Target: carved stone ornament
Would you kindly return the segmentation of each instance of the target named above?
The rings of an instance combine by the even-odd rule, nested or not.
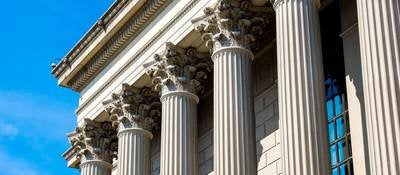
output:
[[[110,113],[110,118],[113,122],[113,126],[119,129],[135,128],[139,128],[151,131],[158,128],[161,122],[161,107],[160,98],[157,92],[154,91],[149,88],[138,88],[132,87],[124,83],[121,92],[116,94],[112,94],[112,99],[106,106],[106,112]]]
[[[256,6],[251,3],[251,1],[241,0],[222,0],[214,7],[209,7],[204,10],[205,15],[201,22],[195,26],[195,30],[202,34],[202,39],[206,42],[206,46],[213,47],[214,51],[215,51],[223,47],[236,46],[252,49],[252,45],[263,33],[263,29],[272,21],[274,17],[272,8],[266,6]]]
[[[175,91],[185,91],[196,94],[204,91],[204,81],[208,78],[208,74],[212,71],[212,63],[210,58],[208,54],[201,53],[197,52],[195,48],[190,48],[184,49],[177,46],[169,42],[166,44],[166,48],[162,54],[156,54],[154,58],[156,62],[151,66],[147,69],[147,73],[152,79],[156,91],[166,92]]]
[[[86,160],[100,160],[105,161],[112,164],[112,159],[117,156],[118,142],[116,134],[116,130],[112,126],[110,122],[96,122],[89,119],[85,119],[85,123],[83,127],[77,127],[75,132],[71,135],[69,137],[70,142],[73,148],[77,153],[77,158],[81,160],[81,161]]]

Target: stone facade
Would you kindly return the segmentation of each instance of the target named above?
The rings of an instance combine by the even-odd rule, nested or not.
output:
[[[398,118],[400,106],[400,49],[400,3],[396,0],[384,0],[372,3],[364,0],[151,0],[143,1],[117,0],[98,22],[52,71],[61,85],[81,94],[77,111],[77,129],[67,135],[71,146],[63,155],[70,167],[79,169],[82,175],[228,175],[359,174],[389,175],[400,173],[400,123]]]

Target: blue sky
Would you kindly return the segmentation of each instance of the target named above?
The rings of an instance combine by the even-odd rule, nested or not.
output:
[[[71,90],[58,87],[55,79],[50,73],[50,64],[55,60],[63,57],[111,4],[113,0],[25,0],[17,1],[1,1],[0,12],[0,34],[1,38],[0,47],[0,165],[0,175],[56,175],[79,174],[77,170],[67,168],[66,163],[60,155],[69,147],[65,134],[73,130],[75,126],[76,116],[74,115],[79,95]]]

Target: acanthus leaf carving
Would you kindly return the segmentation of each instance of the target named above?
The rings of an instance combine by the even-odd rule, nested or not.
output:
[[[269,7],[265,6],[261,7],[252,5],[251,1],[243,0],[222,0],[214,7],[209,7],[204,10],[205,17],[199,24],[195,26],[195,30],[202,34],[202,39],[206,42],[206,46],[211,47],[215,50],[217,50],[222,47],[237,46],[252,49],[252,44],[257,40],[255,39],[263,34],[263,28],[273,20],[273,10]]]
[[[89,119],[85,119],[83,127],[77,127],[75,132],[69,136],[69,139],[73,148],[77,153],[77,158],[81,160],[100,160],[105,161],[112,164],[112,159],[117,156],[118,142],[115,128],[113,128],[110,122],[97,122]]]
[[[119,129],[136,128],[141,128],[150,131],[157,128],[161,121],[161,105],[158,93],[154,91],[149,88],[138,88],[132,87],[124,83],[122,89],[119,93],[112,95],[111,101],[105,103],[106,107],[106,112],[108,112],[110,116],[111,121],[113,121],[113,126]]]
[[[203,82],[208,79],[208,75],[212,70],[212,64],[208,54],[203,53],[199,53],[196,49],[191,47],[186,49],[177,46],[167,41],[166,45],[166,49],[160,54],[156,54],[154,58],[156,62],[148,68],[146,73],[152,78],[152,82],[155,86],[155,90],[163,92],[176,91],[185,91],[196,94],[204,91]]]

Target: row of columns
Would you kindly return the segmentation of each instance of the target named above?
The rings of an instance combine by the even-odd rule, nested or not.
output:
[[[278,92],[282,149],[283,167],[284,174],[329,174],[328,145],[326,131],[326,122],[324,106],[323,77],[321,47],[318,18],[319,0],[273,0],[276,14],[278,61]],[[379,175],[400,174],[400,48],[400,2],[396,0],[370,1],[365,0],[357,0],[357,6],[361,52],[361,58],[367,127],[367,141],[369,160],[369,173]]]
[[[206,56],[197,52],[192,48],[184,49],[167,42],[164,52],[155,56],[155,64],[148,68],[147,74],[152,78],[157,93],[147,88],[137,89],[124,85],[121,92],[113,95],[113,100],[107,103],[110,116],[113,123],[95,124],[91,121],[82,129],[77,130],[72,143],[80,150],[82,175],[109,175],[111,171],[111,157],[118,152],[118,170],[120,175],[150,175],[150,141],[153,137],[152,132],[161,121],[161,175],[197,175],[197,104],[199,100],[197,94],[203,90],[203,85],[212,67]],[[324,79],[318,14],[319,0],[273,0],[276,15],[278,71],[278,90],[283,170],[283,174],[330,174],[327,126],[325,105]],[[262,8],[252,9],[248,1],[224,1],[214,7],[205,9],[205,19],[196,28],[211,49],[214,73],[214,174],[219,175],[256,175],[256,162],[251,67],[254,55],[251,49],[266,23],[267,17]],[[369,157],[371,174],[400,174],[400,121],[399,117],[400,93],[400,23],[400,6],[398,0],[385,0],[378,2],[358,0],[358,6],[363,78],[365,89]],[[109,130],[113,126],[117,127],[117,138],[97,130]],[[114,149],[118,140],[118,151]]]

